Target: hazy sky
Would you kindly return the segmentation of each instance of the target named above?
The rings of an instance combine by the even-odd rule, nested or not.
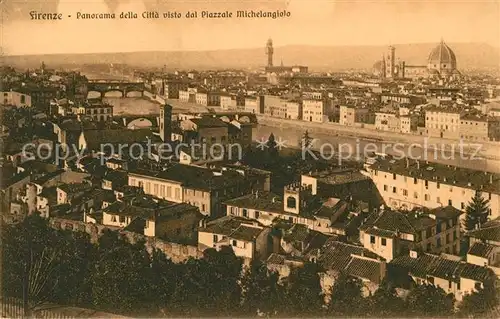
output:
[[[327,45],[380,45],[427,42],[438,42],[442,37],[447,42],[483,42],[500,47],[500,0],[287,0],[99,0],[2,0],[3,27],[0,42],[5,54],[10,55],[26,54],[114,52],[164,50],[202,50],[263,47],[268,37],[272,37],[276,46],[292,44]],[[292,17],[283,19],[190,19],[168,20],[162,18],[158,20],[75,20],[76,12],[88,13],[134,11],[140,15],[144,10],[155,10],[160,12],[177,10],[184,13],[188,10],[233,11],[242,9],[253,10],[289,10]],[[32,9],[42,12],[60,12],[65,16],[63,21],[41,21],[29,20],[29,13]],[[68,13],[74,18],[67,18]]]

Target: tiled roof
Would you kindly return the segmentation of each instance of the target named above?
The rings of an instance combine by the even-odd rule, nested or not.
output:
[[[229,200],[223,204],[243,208],[253,209],[261,211],[284,213],[283,206],[280,196],[274,194],[270,192],[259,192],[255,194],[251,194]]]
[[[263,230],[262,228],[253,227],[244,225],[240,225],[239,227],[232,232],[228,237],[244,241],[254,241]]]
[[[149,196],[143,195],[141,196],[133,196],[129,199],[125,200],[117,201],[113,203],[104,209],[104,212],[116,215],[122,215],[136,217],[141,217],[145,219],[151,219],[158,220],[169,219],[173,217],[179,217],[179,214],[188,213],[193,213],[196,208],[186,203],[176,203],[164,200],[156,200]]]
[[[456,281],[461,277],[471,279],[480,282],[482,282],[487,279],[490,273],[488,268],[479,266],[461,261],[455,260],[451,260],[437,256],[428,254],[424,254],[415,258],[413,258],[408,255],[395,258],[390,263],[392,266],[396,266],[407,270],[409,274],[421,278],[425,278],[428,276],[433,276],[447,280]]]
[[[251,221],[243,218],[231,216],[226,216],[213,221],[204,227],[199,229],[200,232],[205,232],[227,236],[228,237],[246,241],[251,241],[257,237],[263,230],[259,222]],[[250,225],[251,222],[255,226]]]
[[[494,220],[484,224],[481,229],[475,230],[474,230],[468,233],[468,236],[484,240],[491,241],[500,242],[500,220]]]
[[[145,170],[138,169],[131,172],[131,173],[151,177],[157,179],[163,179],[180,183],[187,188],[210,191],[208,190],[222,189],[243,182],[244,178],[241,174],[233,171],[226,171],[221,174],[216,174],[211,170],[207,168],[190,165],[178,164],[174,164],[161,171]]]
[[[500,194],[500,174],[488,173],[481,171],[464,168],[448,165],[417,160],[397,159],[388,156],[384,158],[379,158],[371,165],[371,169],[430,181],[459,187],[475,189],[482,186],[482,192],[490,192]]]
[[[381,262],[378,261],[378,256],[360,246],[351,245],[331,239],[322,248],[317,262],[326,270],[331,270],[339,272],[344,272],[350,275],[377,283],[381,281],[383,271]]]
[[[350,262],[346,267],[345,271],[352,276],[369,280],[372,282],[377,283],[381,282],[381,275],[382,277],[380,262],[370,260],[356,257],[352,257]]]
[[[281,255],[276,253],[272,253],[268,258],[266,262],[267,264],[276,265],[283,265],[285,261],[285,257]]]
[[[468,254],[487,258],[495,248],[495,246],[484,243],[479,242],[475,242],[470,248],[467,253]]]

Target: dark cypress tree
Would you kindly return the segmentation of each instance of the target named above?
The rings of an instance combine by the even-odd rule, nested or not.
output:
[[[470,202],[466,208],[466,216],[464,222],[464,226],[467,231],[470,231],[476,228],[476,226],[480,226],[488,221],[488,217],[489,205],[489,201],[484,199],[479,191],[476,191],[475,195],[472,198]]]

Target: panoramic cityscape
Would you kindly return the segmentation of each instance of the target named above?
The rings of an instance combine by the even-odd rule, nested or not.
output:
[[[443,26],[484,10],[472,4],[414,4],[403,1],[358,5],[319,0],[315,9],[299,1],[270,1],[260,7],[239,1],[227,6],[202,1],[197,13],[189,5],[126,1],[95,1],[84,10],[76,2],[62,0],[39,5],[2,3],[8,33],[2,45],[1,88],[1,294],[0,307],[3,317],[66,318],[101,317],[420,317],[496,318],[500,316],[500,68],[494,28],[478,20],[473,32],[460,25],[453,30]],[[231,19],[245,15],[253,22],[232,21],[236,29],[256,27],[260,34],[248,34],[249,47],[224,40],[224,28],[214,23],[196,50],[177,48],[172,43],[118,44],[118,37],[134,42],[132,35],[124,30],[100,50],[76,38],[93,33],[95,44],[106,43],[105,22],[115,31],[137,23],[114,21],[124,12],[138,21],[173,15],[185,25],[188,19]],[[409,42],[399,42],[403,32],[389,27],[393,21],[385,22],[391,36],[380,35],[378,42],[352,32],[352,41],[335,42],[313,36],[296,43],[289,34],[301,34],[294,22],[301,22],[308,31],[325,26],[330,15],[345,23],[345,12],[402,13],[410,24],[445,7],[451,15],[407,34]],[[102,35],[91,28],[76,32],[78,14],[104,16]],[[18,26],[41,23],[33,33],[32,49],[16,39],[27,33]],[[57,23],[68,23],[47,47],[34,34],[47,38]],[[193,22],[181,37],[198,32],[205,22]],[[149,39],[155,39],[162,22],[156,22]],[[141,21],[135,26],[149,32]],[[39,22],[54,15],[56,21]],[[71,38],[78,49],[69,49]]]

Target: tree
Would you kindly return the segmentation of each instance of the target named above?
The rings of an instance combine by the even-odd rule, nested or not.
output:
[[[106,231],[99,239],[98,255],[93,276],[93,298],[94,306],[105,311],[114,312],[130,315],[137,314],[145,314],[156,313],[157,309],[152,308],[154,297],[152,289],[151,260],[143,242],[132,244],[120,234],[112,231]]]
[[[300,145],[302,149],[307,149],[311,147],[313,142],[313,138],[311,137],[310,136],[308,130],[306,130],[303,134],[299,145]]]
[[[278,146],[275,140],[275,137],[273,133],[271,133],[268,139],[266,144],[267,146],[267,152],[269,155],[271,160],[275,160],[278,156],[279,158],[279,152],[277,146]]]
[[[288,313],[283,315],[304,316],[314,316],[321,312],[324,301],[324,296],[320,281],[318,265],[314,263],[306,263],[303,267],[297,268],[293,270],[287,280],[286,291],[286,298],[285,305]]]
[[[152,253],[151,260],[152,292],[155,296],[154,301],[159,311],[163,311],[163,309],[168,309],[174,292],[173,289],[176,285],[176,283],[179,273],[179,266],[175,265],[163,252],[155,248]]]
[[[406,301],[406,306],[409,313],[415,316],[422,316],[426,317],[435,316],[448,316],[453,314],[454,310],[454,303],[455,301],[453,295],[445,293],[443,289],[430,284],[423,284],[421,285],[416,285],[410,292]]]
[[[350,316],[361,315],[361,307],[364,303],[362,293],[362,282],[358,279],[341,273],[336,279],[331,291],[331,297],[328,306],[328,312],[333,315],[338,316]]]
[[[465,295],[459,307],[459,313],[464,316],[481,317],[488,317],[489,312],[495,308],[498,304],[498,295],[497,290],[494,285],[494,276],[495,275],[491,274],[491,280],[487,280],[483,285],[483,286],[476,291]]]
[[[46,219],[42,218],[37,213],[28,216],[20,223],[16,225],[3,225],[2,238],[2,293],[7,296],[23,299],[24,313],[30,317],[44,302],[52,302],[76,305],[85,305],[89,303],[90,297],[89,291],[84,289],[89,273],[89,266],[92,262],[92,254],[93,248],[88,237],[78,235],[73,233],[54,229],[49,226]]]
[[[479,191],[476,191],[475,195],[472,198],[470,202],[466,208],[466,216],[464,222],[464,226],[467,231],[475,230],[476,226],[480,226],[487,222],[488,218],[489,205],[489,201],[484,199]]]
[[[374,294],[369,298],[369,302],[372,313],[375,317],[399,316],[403,316],[405,309],[404,300],[398,297],[396,290],[393,284],[390,281],[384,280]]]
[[[239,283],[241,276],[242,264],[241,259],[235,256],[231,248],[226,246],[217,251],[212,248],[205,250],[203,259],[190,259],[183,264],[180,269],[170,304],[169,309],[178,315],[191,317],[208,316],[218,317],[219,316],[230,317],[240,312],[241,289]]]
[[[241,282],[242,290],[242,310],[248,315],[260,313],[266,316],[271,316],[280,312],[281,298],[283,293],[282,288],[278,283],[279,279],[279,275],[274,272],[270,272],[265,264],[255,259],[246,270]]]

